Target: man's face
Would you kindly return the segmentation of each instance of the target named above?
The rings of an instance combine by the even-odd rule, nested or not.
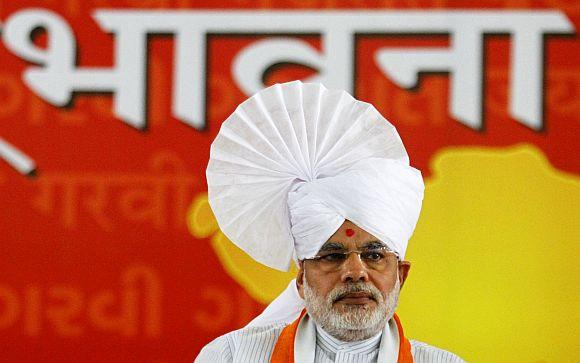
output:
[[[336,264],[323,260],[306,260],[301,263],[297,281],[300,294],[305,300],[308,312],[319,325],[330,334],[344,341],[355,341],[365,339],[376,334],[383,329],[385,324],[391,317],[396,307],[400,287],[406,278],[410,266],[408,262],[398,263],[396,257],[388,253],[384,257],[384,261],[377,263],[379,255],[367,255],[360,257],[355,253],[350,253],[344,262]],[[349,221],[345,221],[327,243],[321,247],[319,255],[352,250],[372,250],[385,245],[372,235]]]

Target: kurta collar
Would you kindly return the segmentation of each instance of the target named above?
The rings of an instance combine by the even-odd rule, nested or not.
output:
[[[295,362],[314,363],[317,339],[323,339],[319,344],[331,345],[345,349],[352,349],[363,348],[360,352],[366,352],[367,344],[375,349],[379,348],[379,353],[377,359],[378,362],[396,362],[398,357],[399,338],[396,324],[394,320],[390,319],[384,330],[376,336],[362,342],[342,342],[331,336],[322,329],[316,327],[317,326],[307,313],[300,321],[297,330],[294,345],[294,354]],[[325,345],[320,347],[324,349]]]
[[[369,353],[379,348],[382,335],[382,331],[372,337],[361,341],[351,342],[345,342],[338,339],[329,334],[319,326],[315,324],[316,326],[317,340],[316,344],[322,349],[333,355],[340,351],[344,351],[353,354],[364,354]]]

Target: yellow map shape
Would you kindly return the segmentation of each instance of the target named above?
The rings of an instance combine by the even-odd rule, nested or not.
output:
[[[408,336],[453,351],[470,362],[576,362],[579,356],[580,293],[578,287],[580,279],[580,178],[554,169],[540,150],[529,144],[506,148],[450,148],[436,154],[432,161],[433,176],[426,182],[426,193],[420,221],[409,245],[407,259],[413,262],[411,272],[402,294],[399,311]],[[296,272],[281,273],[257,264],[225,238],[219,231],[207,202],[207,197],[203,194],[194,201],[190,215],[190,228],[195,237],[212,237],[212,245],[228,273],[258,301],[266,304],[281,292]]]

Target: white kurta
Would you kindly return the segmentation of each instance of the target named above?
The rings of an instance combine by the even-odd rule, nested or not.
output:
[[[295,348],[295,361],[302,363],[369,363],[396,362],[398,354],[398,337],[395,323],[392,319],[382,333],[376,336],[361,342],[351,343],[340,342],[316,327],[312,320],[306,317],[302,320],[297,332]],[[279,324],[262,327],[247,327],[229,333],[217,338],[204,347],[196,359],[194,363],[228,363],[269,362],[279,335],[285,326]],[[421,342],[410,340],[414,363],[464,363],[465,361],[452,353],[433,347]]]

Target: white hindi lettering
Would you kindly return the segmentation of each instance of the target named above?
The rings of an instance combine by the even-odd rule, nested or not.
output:
[[[501,12],[481,13],[465,12],[435,13],[422,19],[413,17],[405,20],[410,31],[431,33],[443,31],[450,33],[451,49],[386,49],[380,50],[376,56],[376,60],[383,72],[401,86],[407,88],[416,87],[419,71],[445,71],[451,73],[451,115],[459,121],[472,128],[479,130],[482,126],[483,41],[483,34],[510,34],[512,38],[512,50],[509,111],[516,120],[533,129],[540,130],[543,125],[542,115],[543,81],[543,34],[558,34],[574,32],[573,27],[566,17],[556,12]]]
[[[0,137],[0,159],[4,159],[8,164],[19,172],[24,175],[30,175],[34,173],[36,169],[36,165],[34,161],[17,148]]]
[[[97,10],[93,15],[100,28],[115,35],[114,67],[109,68],[79,67],[75,64],[76,40],[70,27],[62,17],[50,10],[28,9],[14,13],[6,20],[3,31],[4,44],[13,54],[36,65],[27,67],[23,75],[24,82],[40,97],[58,107],[69,103],[74,91],[106,91],[114,94],[114,113],[124,122],[138,129],[146,128],[146,84],[147,36],[151,34],[172,34],[175,39],[174,47],[175,57],[171,113],[180,120],[199,130],[205,127],[206,40],[207,34],[264,34],[273,36],[250,44],[239,52],[231,65],[233,77],[239,88],[249,95],[264,87],[262,79],[268,68],[277,63],[294,63],[306,65],[318,71],[308,80],[321,82],[330,88],[354,89],[355,36],[367,34],[448,34],[451,46],[447,48],[380,48],[375,55],[375,61],[385,76],[403,88],[413,88],[418,82],[418,74],[427,71],[443,71],[451,73],[450,115],[460,122],[476,130],[482,128],[483,43],[485,34],[510,34],[512,38],[509,112],[519,122],[535,130],[542,129],[544,34],[573,34],[574,27],[565,15],[558,11],[258,11]],[[44,27],[50,44],[45,48],[39,48],[31,40],[31,33],[38,27]],[[295,36],[319,33],[321,42],[321,51]],[[9,160],[9,155],[0,148],[0,157]]]

